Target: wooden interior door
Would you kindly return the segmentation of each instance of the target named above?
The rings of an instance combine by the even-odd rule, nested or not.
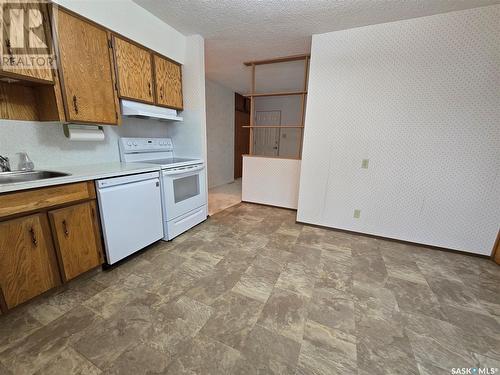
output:
[[[237,179],[242,177],[242,163],[243,161],[242,156],[249,153],[249,145],[250,133],[248,128],[242,128],[250,125],[250,108],[249,99],[248,99],[237,93],[235,93],[235,135],[234,166],[234,178]]]
[[[81,274],[102,264],[103,262],[100,234],[97,223],[95,202],[93,201],[83,203],[51,211],[49,213],[53,234],[58,255],[63,266],[63,277],[65,281],[70,280]]]
[[[66,116],[67,121],[87,123],[118,124],[118,105],[114,83],[109,47],[108,35],[106,30],[94,24],[60,10],[56,19],[59,49],[59,60],[62,78],[63,96],[65,100]]]
[[[182,75],[181,65],[160,56],[154,55],[155,76],[156,90],[156,103],[159,105],[179,110],[183,109]]]
[[[47,218],[45,214],[37,214],[0,223],[0,284],[7,307],[11,308],[28,300],[60,284],[60,278],[55,253],[53,247]]]
[[[152,104],[154,103],[153,86],[152,56],[151,52],[131,42],[125,40],[119,37],[113,36],[113,42],[115,62],[117,73],[118,93],[121,98],[130,99]]]
[[[28,80],[39,81],[43,83],[53,83],[53,72],[50,65],[50,61],[42,56],[47,57],[53,53],[51,35],[50,20],[48,14],[47,3],[33,1],[31,2],[9,2],[2,4],[3,8],[3,23],[2,30],[3,34],[2,43],[3,58],[2,71],[16,76],[20,76]],[[40,59],[35,59],[32,61],[39,61],[40,65],[29,66],[25,62],[30,62],[32,58],[40,56]],[[38,27],[32,27],[38,25]]]

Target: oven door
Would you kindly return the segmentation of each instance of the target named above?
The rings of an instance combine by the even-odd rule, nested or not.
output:
[[[167,221],[174,219],[190,211],[200,207],[207,203],[205,181],[205,168],[203,164],[199,164],[171,169],[162,171],[164,198],[164,206],[165,210],[164,214]]]

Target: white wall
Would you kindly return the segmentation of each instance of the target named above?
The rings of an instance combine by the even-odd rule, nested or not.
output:
[[[25,122],[0,120],[0,155],[7,156],[11,159],[11,167],[17,170],[19,159],[17,152],[26,151],[34,162],[37,169],[48,169],[67,166],[119,161],[118,137],[167,137],[169,125],[163,122],[148,120],[132,119],[124,117],[122,126],[118,127],[110,126],[104,126],[105,142],[74,142],[65,137],[63,133],[62,124],[56,123]]]
[[[299,221],[482,254],[489,255],[499,228],[500,212],[500,5],[353,29],[313,36],[311,64],[298,214]],[[361,209],[361,219],[353,219],[353,209]],[[369,169],[361,169],[361,161],[369,158]]]
[[[250,202],[286,208],[297,209],[298,196],[299,190],[300,160],[273,158],[244,155],[243,160],[242,187],[242,200],[245,202]]]
[[[186,51],[186,37],[182,34],[132,1],[130,0],[54,0],[54,2],[102,25],[135,41],[160,53],[165,55],[178,62],[184,64]]]
[[[281,111],[281,125],[300,125],[301,121],[301,96],[276,96],[274,97],[259,97],[255,99],[255,111]],[[280,129],[279,154],[280,157],[298,157],[298,148],[300,133],[299,129],[288,128]],[[278,66],[281,64],[275,64]]]
[[[105,142],[70,142],[63,134],[62,125],[58,123],[25,122],[0,120],[0,154],[13,158],[13,167],[17,166],[16,152],[25,151],[31,156],[38,168],[56,168],[61,166],[119,161],[118,146],[118,138],[123,136],[134,137],[172,137],[176,151],[180,155],[206,158],[204,56],[204,39],[199,36],[186,37],[130,0],[85,1],[81,0],[57,0],[58,3],[72,10],[171,58],[184,64],[183,69],[184,121],[180,123],[167,123],[154,120],[146,120],[123,118],[123,125],[119,127],[104,126],[106,138]]]
[[[234,181],[234,138],[235,116],[235,105],[234,101],[235,95],[234,91],[209,80],[206,80],[206,97],[207,139],[207,154],[208,182],[209,188],[219,186]]]
[[[184,109],[182,113],[184,120],[183,122],[169,124],[169,135],[173,140],[176,154],[182,156],[207,158],[206,141],[206,109],[205,100],[204,39],[198,35],[194,35],[186,38],[186,55],[185,62],[183,66],[183,89]]]

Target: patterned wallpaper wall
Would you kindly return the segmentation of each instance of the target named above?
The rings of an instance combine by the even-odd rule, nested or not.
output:
[[[313,36],[309,91],[299,197],[298,220],[305,222],[489,255],[499,229],[500,211],[500,5],[480,8],[317,35]],[[369,169],[361,169],[362,159],[369,159]],[[362,211],[357,220],[353,214],[356,208]]]

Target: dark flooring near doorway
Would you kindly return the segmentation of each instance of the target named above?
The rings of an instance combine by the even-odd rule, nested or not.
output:
[[[44,296],[0,318],[0,374],[215,374],[422,374],[449,374],[456,367],[500,367],[500,267],[485,259],[296,224],[294,211],[248,204],[240,204],[213,216],[209,220],[169,243],[160,242],[111,271],[94,273],[51,296]]]

